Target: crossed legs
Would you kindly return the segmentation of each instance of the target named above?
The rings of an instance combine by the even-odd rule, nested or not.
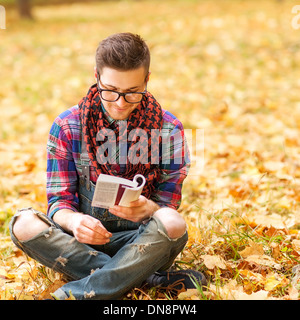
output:
[[[67,297],[70,290],[77,299],[93,298],[98,299],[113,299],[118,298],[132,287],[140,285],[146,278],[156,271],[170,267],[173,261],[183,248],[187,240],[186,227],[185,222],[175,210],[167,208],[162,208],[157,211],[147,225],[142,225],[138,230],[124,231],[113,234],[111,246],[117,244],[118,248],[109,254],[109,245],[98,246],[96,251],[94,247],[77,242],[74,237],[64,232],[53,224],[48,218],[40,213],[38,214],[32,210],[22,211],[15,218],[11,226],[11,234],[17,244],[27,253],[35,259],[46,265],[66,274],[73,280],[62,287],[56,294],[62,298]]]

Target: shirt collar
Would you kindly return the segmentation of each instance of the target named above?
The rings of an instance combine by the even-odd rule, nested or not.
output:
[[[116,120],[112,118],[109,114],[104,107],[102,103],[101,102],[101,106],[103,114],[108,121],[110,125],[111,124]]]
[[[125,121],[123,120],[116,120],[112,118],[104,107],[102,103],[101,102],[102,111],[107,120],[108,120],[109,124],[111,124],[115,122],[117,124],[121,121]],[[126,118],[125,120],[127,120]]]

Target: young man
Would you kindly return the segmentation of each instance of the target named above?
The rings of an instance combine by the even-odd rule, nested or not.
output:
[[[27,254],[41,263],[62,273],[71,280],[52,294],[59,299],[66,299],[71,291],[76,299],[117,299],[132,288],[140,285],[146,280],[150,286],[167,286],[179,281],[187,288],[193,287],[190,275],[195,276],[198,282],[206,283],[203,274],[190,270],[168,272],[175,258],[185,246],[187,240],[186,223],[177,211],[180,204],[182,183],[186,176],[189,163],[185,152],[183,127],[179,120],[170,113],[162,109],[157,101],[146,89],[149,78],[150,53],[146,43],[138,36],[127,32],[113,35],[102,41],[97,49],[95,75],[97,83],[90,88],[86,96],[75,106],[62,113],[55,121],[51,129],[47,146],[48,155],[47,178],[48,211],[47,216],[31,208],[20,210],[13,218],[10,225],[12,241]],[[132,179],[136,173],[144,174],[146,181],[142,195],[127,207],[117,206],[107,209],[92,207],[91,203],[97,178],[102,173]],[[167,140],[169,143],[167,148],[163,145]],[[155,152],[159,157],[151,157]],[[159,135],[150,135],[159,131]]]

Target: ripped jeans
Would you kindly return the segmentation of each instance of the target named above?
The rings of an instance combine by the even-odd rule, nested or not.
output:
[[[107,229],[113,233],[110,242],[104,245],[89,245],[79,242],[71,235],[66,232],[50,218],[38,211],[31,209],[37,216],[49,225],[49,227],[29,240],[19,241],[13,233],[13,226],[18,216],[19,212],[14,215],[10,223],[10,231],[13,242],[29,256],[43,264],[67,276],[70,281],[53,293],[60,299],[67,298],[71,292],[77,300],[88,299],[119,299],[130,289],[140,286],[147,277],[159,270],[167,270],[184,247],[187,241],[187,232],[181,237],[177,239],[169,239],[164,226],[158,218],[153,217],[145,224],[136,224],[113,215],[106,209],[95,208],[90,205],[94,187],[92,183],[89,191],[82,183],[80,189],[80,211],[91,215],[100,220]]]

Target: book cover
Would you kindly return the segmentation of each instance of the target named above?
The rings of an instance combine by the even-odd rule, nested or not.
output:
[[[143,175],[138,174],[134,177],[132,181],[124,178],[102,174],[100,174],[97,180],[92,202],[92,206],[96,207],[107,208],[113,207],[115,205],[128,206],[130,202],[138,199],[142,191],[146,181]]]

